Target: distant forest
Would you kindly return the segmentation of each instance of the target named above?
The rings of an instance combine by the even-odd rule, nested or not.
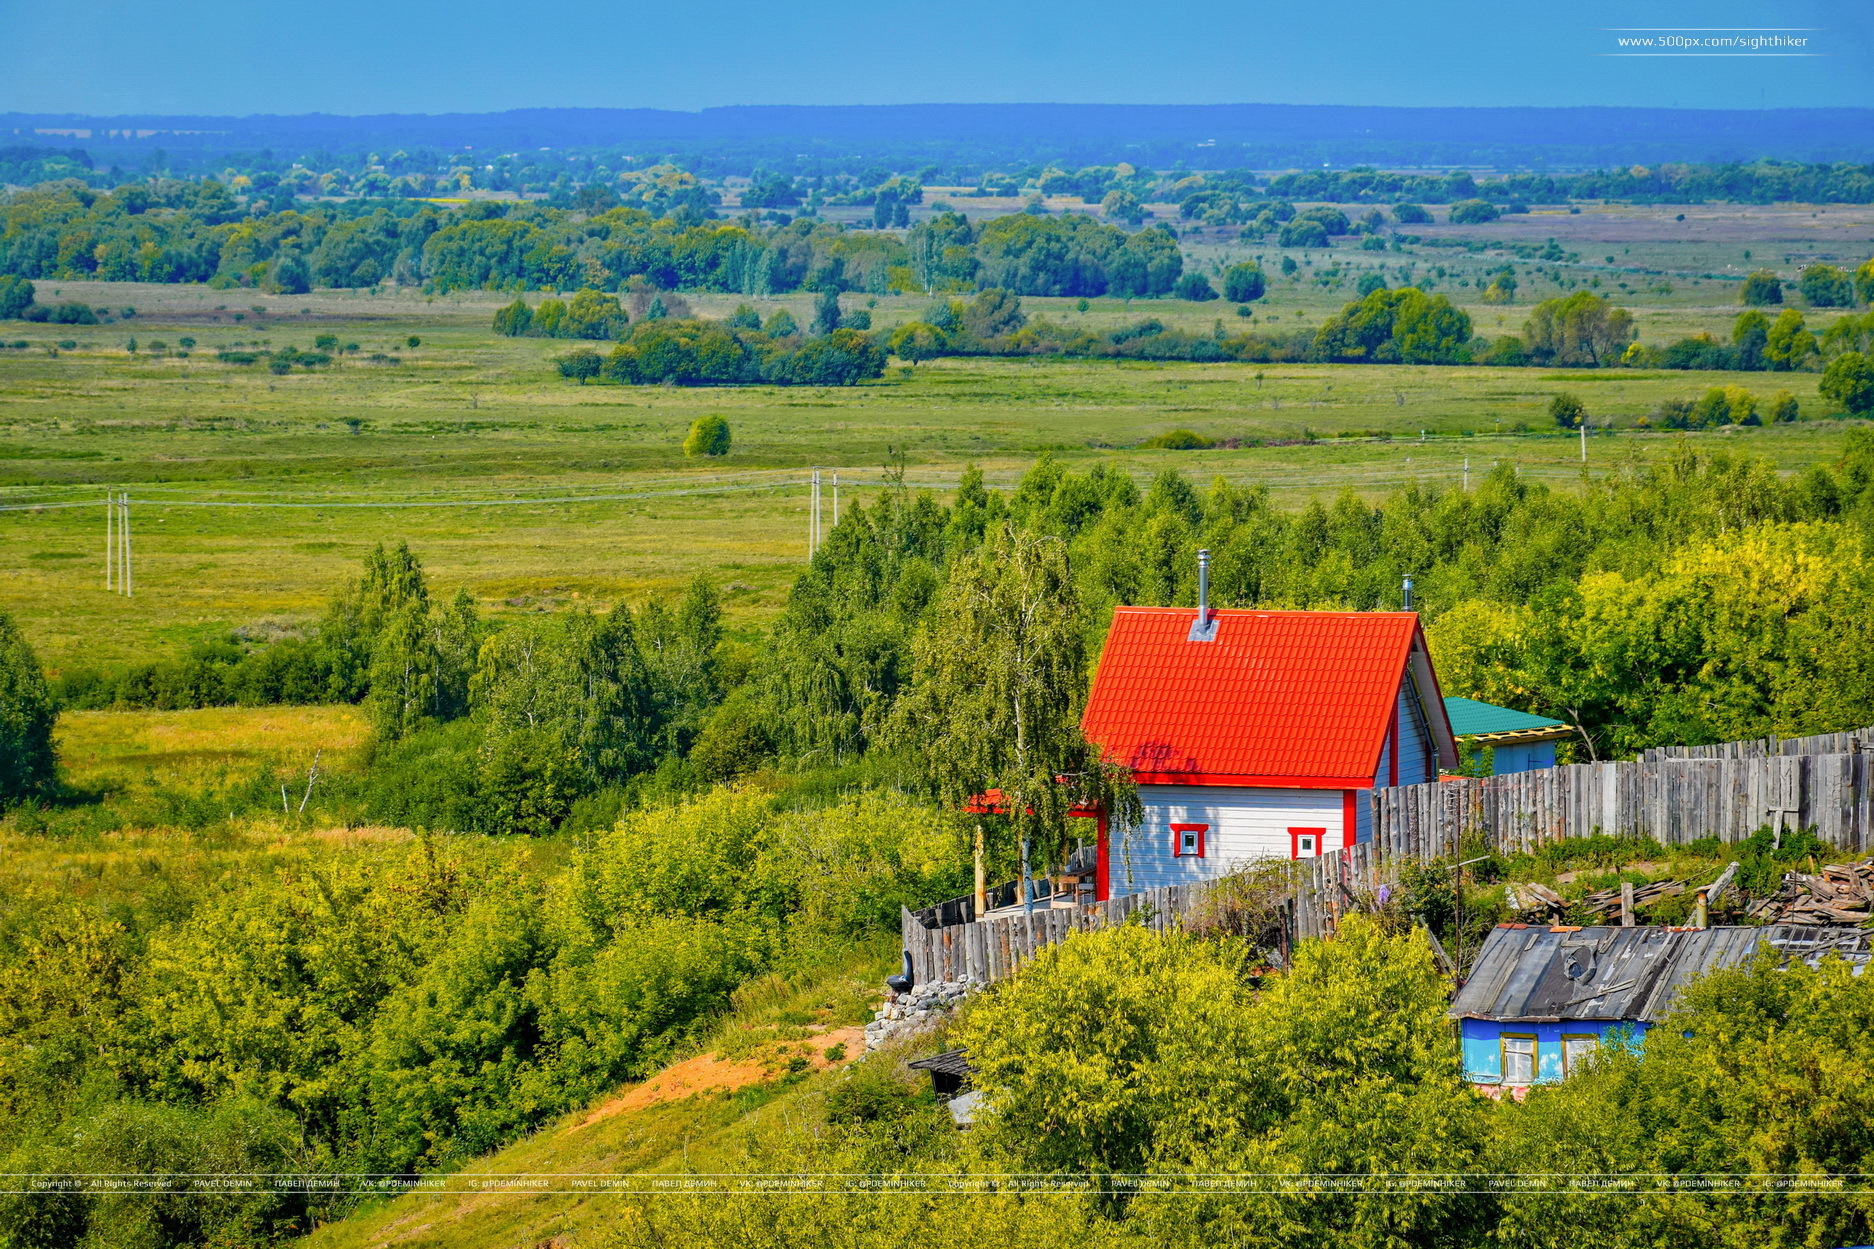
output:
[[[401,151],[471,157],[477,168],[502,154],[574,173],[585,163],[644,166],[672,161],[710,179],[774,170],[794,176],[862,175],[867,169],[943,171],[942,185],[969,184],[983,174],[1056,164],[1067,168],[1124,162],[1157,169],[1346,169],[1353,166],[1569,171],[1677,163],[1721,165],[1765,160],[1824,164],[1874,161],[1874,113],[1864,109],[1432,108],[1257,105],[1202,106],[955,104],[858,107],[743,106],[700,110],[529,109],[489,114],[243,117],[0,115],[0,134],[64,147],[80,139],[99,168],[211,175],[260,157],[282,170],[298,160],[323,170]]]

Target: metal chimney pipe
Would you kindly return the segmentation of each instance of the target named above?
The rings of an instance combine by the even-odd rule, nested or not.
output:
[[[1198,553],[1198,611],[1187,635],[1187,641],[1206,642],[1216,640],[1217,621],[1212,615],[1208,606],[1208,580],[1210,552],[1201,549]]]
[[[1402,610],[1411,611],[1412,607],[1413,577],[1409,574],[1404,577],[1403,584],[1403,605]]]

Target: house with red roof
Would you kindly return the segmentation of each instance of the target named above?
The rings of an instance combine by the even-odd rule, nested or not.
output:
[[[1458,764],[1455,742],[1417,613],[1235,610],[1121,606],[1116,610],[1083,715],[1082,729],[1111,761],[1130,767],[1144,807],[1144,821],[1135,828],[1101,827],[1095,897],[1104,898],[1221,875],[1251,860],[1312,857],[1371,837],[1370,792],[1377,787],[1426,782]]]

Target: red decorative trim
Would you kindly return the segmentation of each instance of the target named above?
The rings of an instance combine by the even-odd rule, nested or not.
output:
[[[1172,835],[1172,857],[1206,857],[1206,844],[1209,825],[1204,823],[1171,823],[1170,827]],[[1197,848],[1194,855],[1185,855],[1182,850],[1182,836],[1188,832],[1197,832]]]
[[[1356,795],[1354,791],[1348,790],[1343,793],[1343,843],[1347,848],[1356,844],[1358,828],[1357,820]]]
[[[1326,828],[1304,828],[1292,827],[1288,829],[1291,839],[1291,859],[1299,859],[1303,857],[1301,840],[1304,836],[1314,838],[1314,852],[1306,857],[1317,857],[1325,851]]]
[[[1095,901],[1103,902],[1110,899],[1110,880],[1111,866],[1109,844],[1109,822],[1105,811],[1101,810],[1097,817]]]

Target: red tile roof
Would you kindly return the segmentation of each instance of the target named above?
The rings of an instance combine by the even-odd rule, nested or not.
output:
[[[1083,729],[1113,761],[1128,764],[1140,783],[1345,788],[1372,785],[1408,659],[1423,643],[1416,613],[1357,613],[1212,609],[1218,628],[1213,642],[1186,640],[1197,611],[1191,608],[1118,607],[1083,715]],[[1438,700],[1438,690],[1429,689],[1420,698]]]

